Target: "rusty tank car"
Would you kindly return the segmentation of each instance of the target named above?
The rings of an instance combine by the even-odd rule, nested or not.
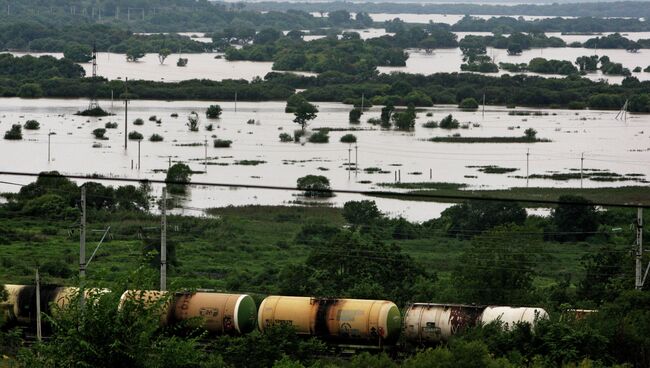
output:
[[[480,315],[484,307],[479,306],[455,304],[415,303],[407,307],[404,317],[404,337],[406,342],[422,345],[431,345],[448,341],[450,337],[468,327],[475,326]]]
[[[180,321],[185,321],[196,318],[200,323],[201,327],[214,334],[245,334],[254,330],[256,321],[257,310],[254,300],[247,294],[230,294],[203,292],[179,292],[171,296],[160,305],[160,325],[170,325]],[[129,290],[122,295],[120,303],[122,305],[129,298],[142,300],[146,303],[156,303],[166,296],[166,292],[154,291],[141,291]]]
[[[324,340],[341,344],[352,344],[381,346],[394,344],[400,335],[401,323],[401,316],[398,308],[393,302],[382,300],[337,299],[282,296],[269,296],[261,303],[258,314],[258,327],[262,332],[270,326],[279,324],[290,325],[294,327],[299,335],[319,337]]]

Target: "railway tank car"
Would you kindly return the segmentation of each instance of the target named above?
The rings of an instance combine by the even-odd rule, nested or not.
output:
[[[453,304],[419,303],[413,303],[405,310],[403,331],[405,341],[416,344],[435,344],[448,341],[450,337],[468,327],[476,325],[478,319],[482,311],[480,306]]]
[[[213,334],[246,334],[254,330],[256,321],[257,309],[253,298],[246,294],[231,294],[200,292],[177,292],[161,305],[160,322],[162,326],[171,325],[180,321],[187,321],[195,318],[200,322],[200,326]],[[127,290],[121,295],[120,305],[124,305],[127,299],[139,299],[147,303],[155,303],[166,296],[166,292],[154,291]]]
[[[399,337],[401,328],[401,316],[398,308],[393,302],[382,300],[336,299],[305,297],[277,296],[269,296],[263,300],[259,308],[258,317],[258,327],[262,332],[270,326],[280,324],[290,325],[294,327],[299,335],[319,337],[324,340],[341,344],[352,344],[381,346],[394,344]]]
[[[547,312],[543,308],[529,307],[519,307],[497,306],[486,306],[479,319],[480,323],[485,324],[496,321],[500,321],[504,329],[508,330],[514,327],[518,323],[528,323],[533,327],[538,319],[546,319],[549,317]]]
[[[8,296],[6,303],[9,306],[7,315],[7,319],[10,324],[20,324],[34,327],[36,322],[36,314],[37,310],[36,303],[36,287],[31,285],[22,285],[6,284],[5,286]],[[51,307],[55,305],[60,308],[64,307],[80,289],[73,287],[49,286],[41,286],[40,291],[40,309],[42,313],[51,314],[57,309]]]

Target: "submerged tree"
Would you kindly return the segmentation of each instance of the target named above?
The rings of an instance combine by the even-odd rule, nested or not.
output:
[[[170,49],[166,48],[164,48],[160,50],[158,54],[158,58],[161,65],[164,64],[165,61],[168,56],[172,53]]]
[[[301,129],[304,133],[306,125],[309,121],[315,119],[317,115],[318,111],[317,107],[307,101],[301,101],[296,107],[294,113],[295,117],[293,121],[301,125]]]

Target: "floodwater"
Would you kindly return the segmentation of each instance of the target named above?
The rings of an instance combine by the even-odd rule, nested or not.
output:
[[[24,132],[22,141],[1,141],[2,170],[35,172],[53,170],[74,174],[97,174],[122,177],[162,179],[169,162],[186,162],[194,171],[208,171],[193,175],[192,181],[239,184],[295,186],[297,178],[310,174],[323,175],[329,178],[332,188],[358,190],[386,190],[376,184],[394,182],[396,174],[405,182],[446,182],[465,183],[471,188],[503,188],[527,186],[526,177],[527,151],[529,174],[545,174],[579,169],[583,151],[585,169],[607,169],[618,174],[642,174],[647,180],[650,171],[650,115],[628,115],[627,121],[615,120],[616,112],[552,110],[532,110],[548,112],[547,116],[510,116],[505,108],[488,107],[484,113],[461,111],[452,106],[438,106],[419,112],[415,130],[411,132],[380,129],[365,122],[369,117],[379,117],[380,107],[374,107],[364,114],[362,123],[354,126],[365,130],[353,132],[358,138],[358,146],[340,143],[338,139],[347,131],[331,131],[329,144],[311,144],[279,143],[278,135],[283,132],[292,133],[298,126],[292,122],[292,115],[284,113],[285,102],[238,102],[236,112],[234,102],[180,101],[131,101],[128,131],[137,130],[145,136],[140,146],[140,167],[138,171],[138,144],[132,140],[124,150],[124,118],[122,105],[100,100],[102,106],[115,112],[116,116],[100,118],[74,117],[73,113],[87,106],[88,101],[81,99],[35,99],[2,98],[0,102],[0,131],[8,130],[11,124],[37,119],[41,124],[41,130]],[[253,189],[206,188],[194,187],[180,210],[196,215],[198,209],[219,206],[254,204],[269,205],[288,204],[304,199],[293,192]],[[463,136],[521,136],[528,126],[538,130],[538,137],[552,139],[549,143],[519,144],[464,144],[427,142],[427,138],[459,133]],[[390,215],[421,221],[438,216],[448,204],[375,199],[380,209]],[[309,127],[349,128],[348,117],[350,106],[337,103],[319,103],[320,114]],[[420,125],[429,120],[439,120],[450,113],[462,123],[470,123],[469,128],[450,131],[424,128]],[[531,179],[528,186],[580,187],[580,180],[559,181]],[[207,121],[202,114],[210,103],[219,103],[225,111],[220,120]],[[106,131],[107,141],[97,141],[91,133],[93,129],[103,127],[108,120],[118,122],[118,129]],[[201,114],[201,131],[191,133],[185,125],[187,115],[194,110]],[[474,166],[494,165],[517,169],[509,174],[486,174]],[[359,195],[341,194],[324,201],[338,207],[350,199],[361,199]],[[583,187],[595,187],[639,184],[634,182],[597,182],[584,179]],[[233,141],[231,148],[212,148],[213,136]],[[27,183],[34,179],[24,177],[2,177],[3,181]],[[164,142],[153,143],[146,139],[154,133],[162,135]],[[47,161],[49,131],[56,132],[51,137],[51,162]],[[0,183],[0,191],[16,191],[18,187]],[[358,162],[359,172],[346,170],[347,164]],[[254,165],[237,165],[240,160],[264,161]],[[364,168],[380,168],[385,173],[367,173]],[[146,121],[141,127],[130,123],[138,117]],[[163,119],[160,125],[147,119],[153,115]],[[213,123],[214,131],[204,130],[207,123]],[[204,165],[206,153],[205,139],[209,166]],[[180,114],[178,118],[171,118],[172,113]],[[255,124],[246,124],[252,118]],[[102,145],[93,149],[93,143]]]
[[[597,55],[601,56],[605,55],[609,56],[611,61],[622,63],[624,67],[631,70],[638,66],[643,69],[650,65],[650,49],[643,49],[636,53],[631,53],[624,50],[597,50],[581,48],[542,48],[526,50],[520,55],[508,55],[505,49],[487,48],[487,55],[493,58],[496,63],[527,63],[532,59],[538,57],[549,59],[566,60],[573,63],[578,57],[583,56]],[[405,67],[378,67],[379,71],[383,73],[400,72],[426,74],[432,74],[438,72],[459,72],[463,56],[459,48],[454,49],[437,49],[430,53],[417,49],[406,50],[410,53]],[[618,76],[604,75],[599,71],[595,73],[590,73],[584,76],[593,80],[606,80],[611,83],[620,84],[624,77]],[[640,80],[650,80],[650,72],[640,72],[631,74]],[[498,73],[491,73],[492,75],[513,74],[501,69]],[[539,76],[564,78],[563,76],[551,75],[541,75]],[[533,75],[536,73],[523,73]]]

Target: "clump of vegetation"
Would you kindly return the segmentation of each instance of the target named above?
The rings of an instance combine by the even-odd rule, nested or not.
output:
[[[470,168],[477,168],[479,172],[483,172],[489,174],[501,174],[513,172],[519,170],[516,168],[512,168],[502,167],[494,165],[478,166],[471,165],[465,167]]]
[[[345,134],[340,138],[340,142],[343,143],[349,143],[347,144],[356,143],[357,141],[357,137],[353,134]]]
[[[285,132],[281,133],[280,132],[279,138],[281,142],[291,142],[294,140],[292,136],[289,134]]]
[[[206,113],[206,117],[212,119],[219,119],[223,111],[220,105],[211,105],[207,108]]]
[[[367,121],[367,123],[374,125],[378,125],[382,123],[382,120],[378,118],[369,118]]]
[[[86,116],[98,117],[102,117],[111,115],[110,113],[104,110],[101,107],[97,106],[96,107],[89,109],[84,110],[76,113],[75,115]]]
[[[213,131],[214,127],[214,126],[211,122],[209,125],[208,123],[205,127],[206,130],[209,131]]]
[[[255,119],[248,119],[246,123],[246,124],[250,125],[254,125],[255,123]]]
[[[328,131],[324,130],[320,130],[310,135],[308,139],[310,143],[327,143],[329,142],[329,138]]]
[[[96,137],[94,138],[102,140],[106,140],[109,138],[105,137],[106,129],[104,128],[97,128],[92,131],[92,134]]]
[[[298,130],[294,130],[294,142],[299,143],[302,137],[306,135],[306,133],[301,129],[296,129]]]
[[[194,111],[192,111],[188,116],[188,122],[185,124],[188,126],[189,130],[195,132],[199,130],[199,118],[198,114]]]
[[[149,117],[148,120],[154,122],[156,122],[158,120],[156,115],[153,115]]]
[[[459,128],[460,124],[458,120],[454,119],[452,115],[450,114],[444,118],[440,121],[439,127],[445,129],[455,129]]]
[[[4,139],[9,140],[22,140],[22,126],[19,124],[13,124],[11,129],[5,132],[4,137]]]
[[[331,191],[329,179],[327,177],[318,175],[308,175],[303,177],[302,177],[297,180],[297,188],[303,191],[305,196],[310,197],[330,197],[333,195]]]
[[[128,139],[131,140],[141,140],[143,139],[143,135],[140,133],[136,131],[132,131],[128,133]]]
[[[36,130],[40,129],[40,124],[38,121],[34,120],[28,120],[24,125],[24,129],[27,130]]]
[[[164,140],[163,136],[155,133],[150,136],[149,141],[154,142],[160,142]]]
[[[105,124],[105,128],[108,129],[116,129],[118,127],[118,123],[116,122],[106,122]]]
[[[138,118],[134,120],[132,124],[138,126],[144,125],[144,120],[140,118]]]
[[[479,105],[475,98],[470,97],[462,100],[458,106],[459,108],[471,110],[472,109],[478,109]]]
[[[391,119],[396,129],[403,130],[409,130],[414,128],[415,124],[416,114],[414,105],[409,105],[405,111],[399,111],[392,114]]]
[[[427,122],[422,124],[422,127],[427,128],[438,128],[439,126],[438,122],[431,120],[432,121],[427,121]]]
[[[353,108],[349,113],[349,122],[352,123],[359,123],[362,115],[362,112],[360,108]]]
[[[177,118],[179,116],[178,113],[172,113],[171,112],[170,117],[175,118]]]
[[[184,194],[186,191],[187,184],[189,184],[191,178],[192,172],[188,165],[181,163],[176,163],[170,167],[167,173],[165,181],[167,182],[168,189],[170,193],[179,194]]]
[[[215,148],[227,148],[231,147],[232,141],[230,140],[215,139],[213,142],[214,149]]]

